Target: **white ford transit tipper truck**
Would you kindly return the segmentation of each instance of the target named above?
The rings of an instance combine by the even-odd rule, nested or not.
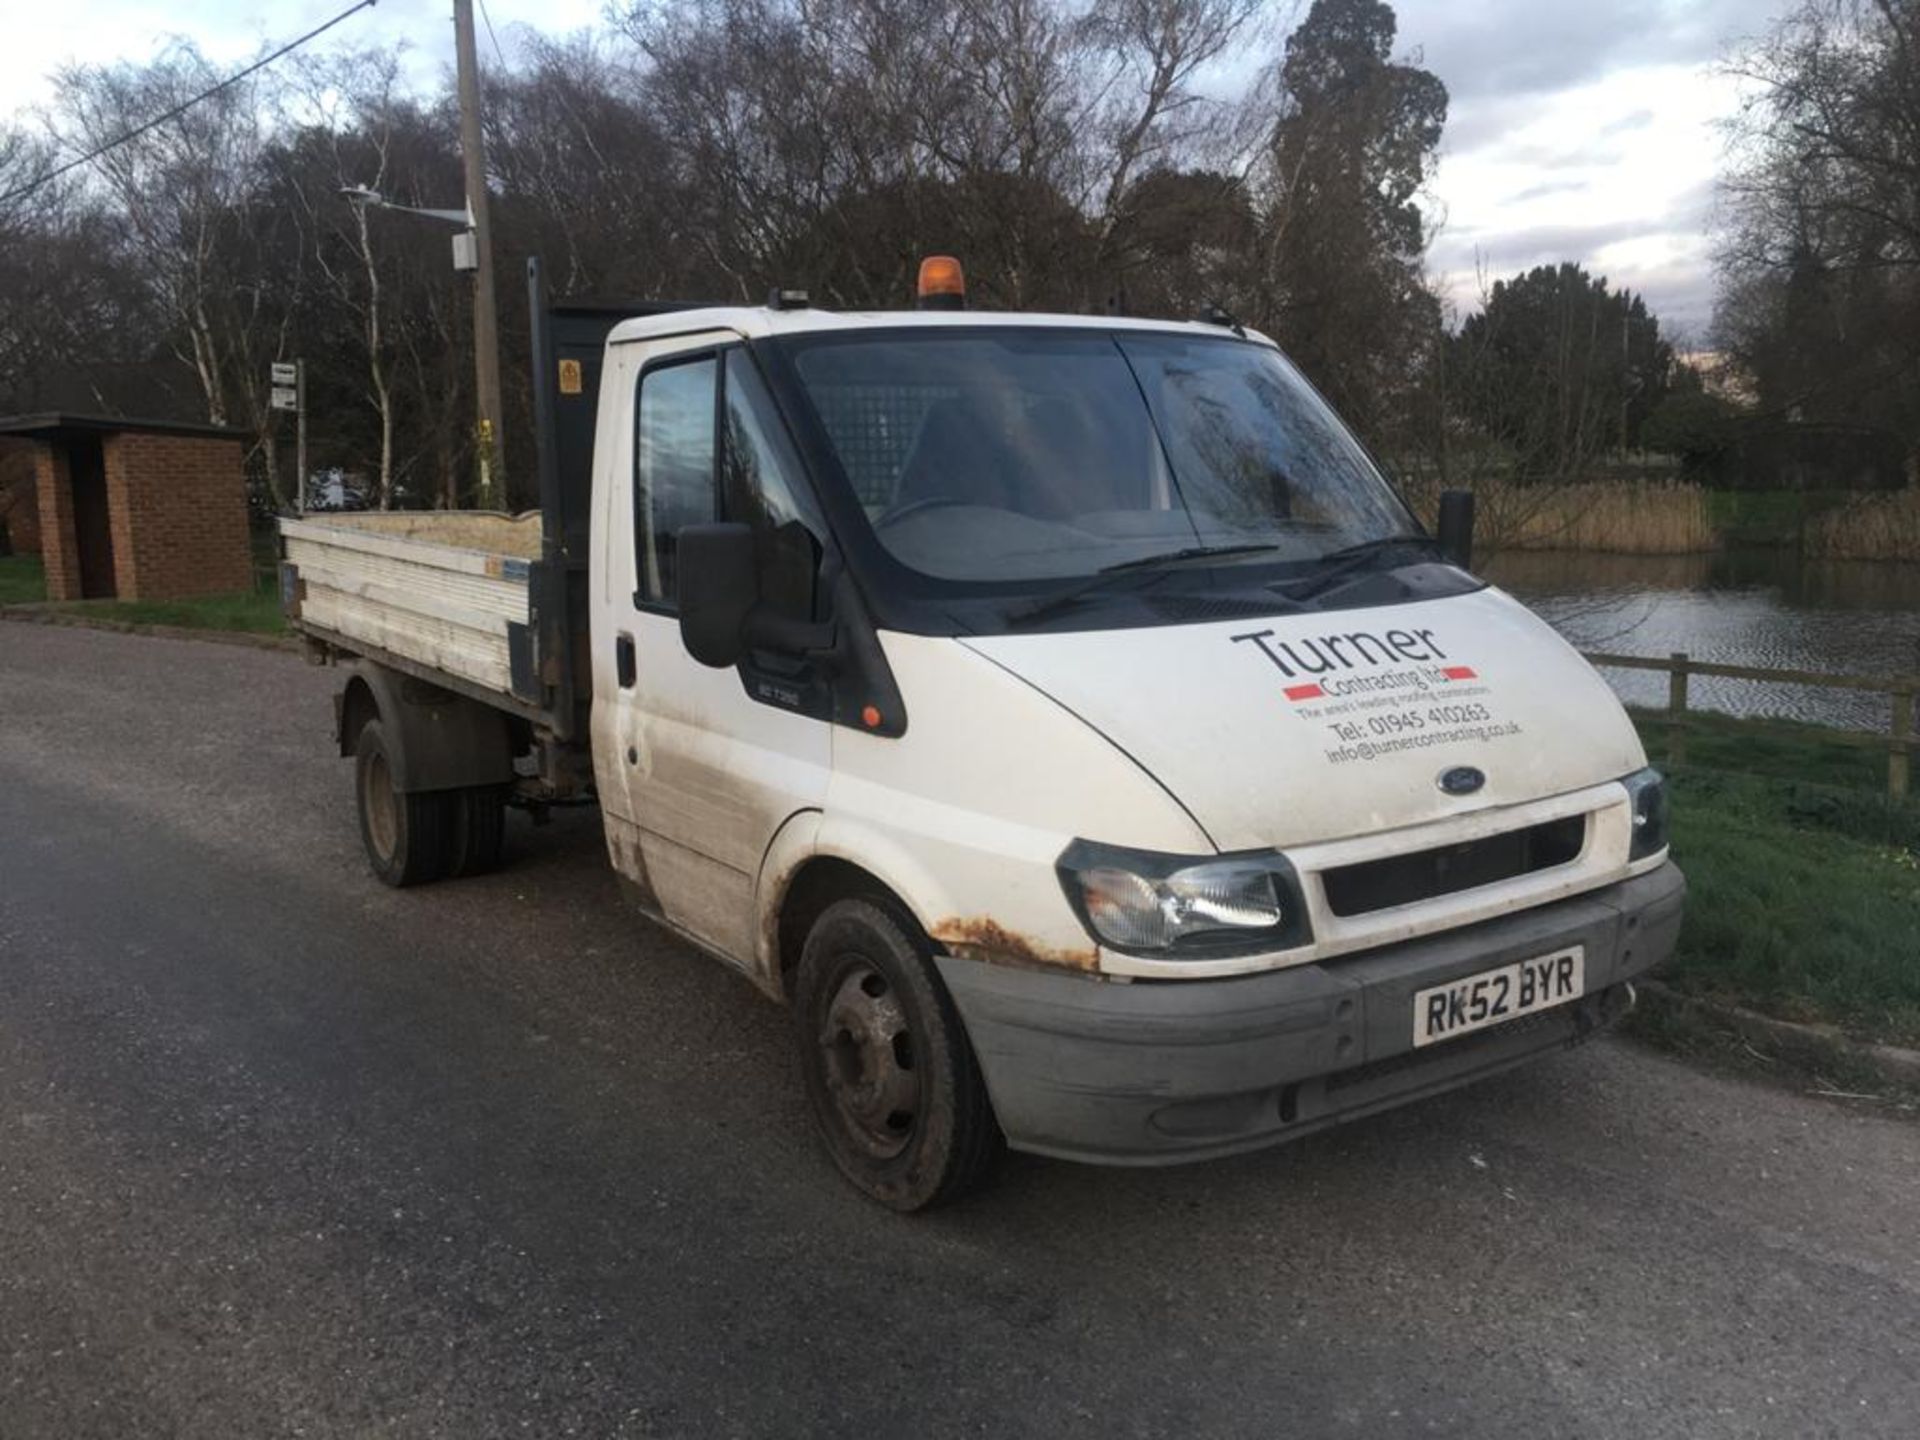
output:
[[[313,516],[283,521],[283,595],[315,658],[357,661],[336,702],[339,752],[354,759],[362,838],[375,874],[398,886],[484,870],[501,856],[503,807],[597,802],[611,860],[651,916],[794,1007],[801,1073],[825,1148],[856,1187],[903,1211],[956,1196],[983,1176],[1000,1145],[1077,1160],[1140,1165],[1216,1156],[1277,1142],[1460,1084],[1588,1036],[1632,1004],[1631,980],[1670,954],[1685,887],[1668,855],[1665,789],[1609,688],[1546,624],[1468,572],[1458,533],[1429,540],[1337,418],[1269,340],[1231,325],[934,309],[841,315],[777,293],[766,307],[550,306],[533,283],[541,511],[524,518],[462,513]]]

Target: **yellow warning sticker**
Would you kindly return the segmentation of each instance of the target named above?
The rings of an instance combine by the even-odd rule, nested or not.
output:
[[[576,359],[561,359],[558,364],[559,393],[570,395],[582,394],[583,389],[583,376],[581,362]]]

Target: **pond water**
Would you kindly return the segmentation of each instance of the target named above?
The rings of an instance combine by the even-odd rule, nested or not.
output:
[[[1920,673],[1920,565],[1865,562],[1806,562],[1781,550],[1732,550],[1703,555],[1641,556],[1513,551],[1489,558],[1481,573],[1530,605],[1582,649],[1662,657],[1679,650],[1696,659],[1735,664],[1867,676]],[[1770,715],[1855,729],[1887,730],[1891,702],[1883,695],[1695,676],[1689,682],[1689,705],[1743,715]],[[1628,704],[1664,707],[1668,681],[1662,673],[1609,670],[1603,672]]]

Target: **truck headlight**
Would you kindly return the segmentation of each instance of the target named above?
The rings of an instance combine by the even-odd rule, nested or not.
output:
[[[1284,857],[1273,851],[1210,857],[1186,857],[1101,845],[1080,839],[1068,847],[1058,861],[1057,869],[1070,902],[1094,939],[1116,950],[1142,954],[1204,955],[1292,948],[1309,942],[1310,930],[1296,875]]]
[[[1636,861],[1647,858],[1666,848],[1669,842],[1669,801],[1665,777],[1656,769],[1649,767],[1624,778],[1623,783],[1630,797],[1632,826],[1629,860]]]

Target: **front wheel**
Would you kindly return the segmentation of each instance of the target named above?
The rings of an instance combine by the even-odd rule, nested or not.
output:
[[[807,937],[794,983],[796,1034],[803,1076],[816,1128],[840,1171],[862,1191],[895,1210],[910,1212],[955,1199],[986,1180],[1003,1144],[971,1044],[923,942],[884,907],[866,899],[847,899],[824,910]]]

